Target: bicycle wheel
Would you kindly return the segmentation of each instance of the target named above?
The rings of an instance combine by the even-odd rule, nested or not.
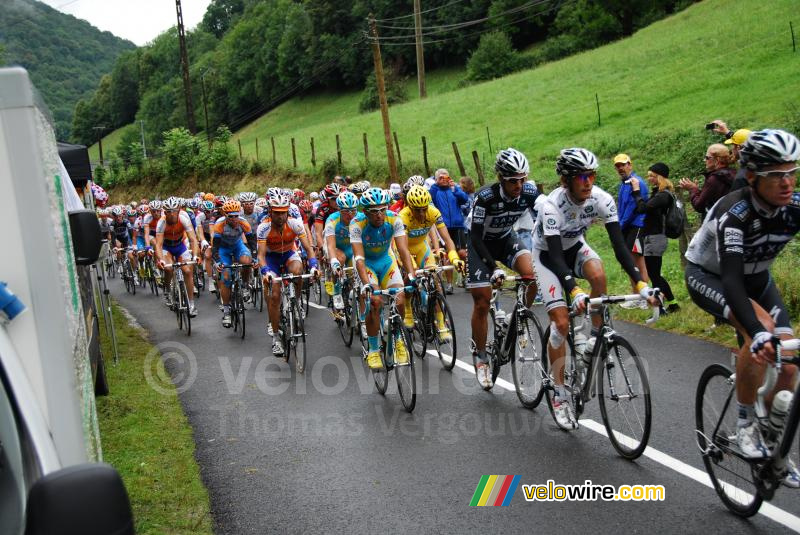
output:
[[[253,301],[257,300],[259,313],[263,311],[264,299],[264,292],[263,281],[261,277],[260,273],[255,273],[254,276],[256,280],[256,290],[257,296]]]
[[[394,360],[394,370],[400,396],[403,405],[406,411],[410,413],[414,410],[416,402],[416,382],[414,360],[413,356],[410,352],[412,341],[410,333],[406,327],[402,324],[402,320],[397,319],[394,325],[392,331],[391,345],[393,350],[396,350],[398,342],[402,341],[407,354],[406,363],[398,363],[396,357]],[[396,355],[396,351],[392,354]]]
[[[302,292],[300,292],[301,308],[304,309],[304,313],[303,317],[306,318],[309,312],[311,291],[311,283],[307,280],[303,281],[303,285]]]
[[[293,355],[295,358],[295,368],[298,373],[304,373],[306,362],[306,339],[304,325],[304,320],[300,310],[301,304],[296,301],[292,305],[294,309],[293,317],[294,325],[292,329],[292,341],[290,342]]]
[[[377,390],[381,395],[385,395],[388,387],[388,371],[389,373],[387,356],[388,346],[388,341],[384,339],[382,329],[380,329],[379,334],[381,342],[381,346],[380,353],[383,366],[381,369],[373,369],[373,379],[376,385]],[[362,337],[362,349],[365,360],[368,353],[368,340]],[[380,319],[380,323],[383,324],[383,317],[381,314]]]
[[[183,317],[182,310],[180,304],[180,293],[178,289],[178,285],[174,273],[173,276],[170,287],[170,290],[172,298],[172,309],[176,314],[179,330],[183,330]]]
[[[563,369],[564,381],[565,388],[569,396],[576,420],[579,416],[579,402],[582,409],[582,402],[580,394],[580,383],[577,378],[577,374],[574,364],[574,342],[570,333],[565,342],[566,346]],[[555,383],[552,376],[551,365],[549,361],[548,344],[544,341],[549,340],[549,336],[551,327],[549,325],[543,336],[542,366],[544,373],[549,374],[549,381],[552,387],[545,389],[545,395],[549,411],[556,425],[563,430],[568,431],[573,431],[572,427],[561,426],[556,418],[553,403],[553,398],[555,394]]]
[[[540,403],[544,392],[543,381],[546,376],[545,368],[542,363],[543,353],[542,343],[543,338],[541,326],[532,311],[523,308],[518,318],[515,352],[511,362],[513,379],[517,396],[524,408],[534,409]]]
[[[241,326],[241,338],[244,339],[246,332],[246,305],[244,302],[242,292],[240,288],[237,294],[237,304],[239,316],[239,322]]]
[[[423,310],[421,292],[414,292],[411,297],[410,303],[407,303],[406,306],[412,305],[414,321],[414,326],[411,331],[412,345],[414,354],[417,358],[422,359],[426,356],[428,332],[427,323],[427,310]]]
[[[343,303],[342,318],[337,318],[336,323],[343,341],[346,347],[350,347],[352,344],[354,333],[353,315],[351,310],[352,304],[350,301],[350,293],[349,282],[344,282],[342,286],[341,293]]]
[[[314,299],[317,304],[322,305],[324,304],[323,301],[322,280],[319,277],[312,281],[311,288],[311,295]]]
[[[191,317],[189,313],[189,301],[185,281],[181,281],[179,285],[180,299],[181,299],[180,306],[181,313],[184,317],[184,321],[186,328],[187,336],[191,336]]]
[[[623,457],[630,460],[638,458],[647,446],[652,420],[649,382],[641,358],[633,346],[624,338],[617,336],[608,347],[608,354],[600,362],[598,381],[598,393],[601,415],[613,447]]]
[[[737,406],[735,392],[735,383],[730,369],[720,364],[713,364],[706,368],[702,374],[697,388],[695,404],[695,414],[698,446],[701,450],[704,464],[715,490],[726,507],[734,513],[742,517],[752,517],[760,508],[763,498],[758,492],[753,474],[756,467],[740,456],[736,440]]]
[[[451,371],[454,368],[457,356],[457,346],[455,325],[453,319],[449,306],[444,296],[437,292],[433,296],[429,296],[432,301],[429,310],[433,316],[434,322],[427,327],[433,329],[433,345],[437,351],[440,362],[445,370]],[[436,309],[437,305],[442,313],[442,317],[443,325],[438,325]]]

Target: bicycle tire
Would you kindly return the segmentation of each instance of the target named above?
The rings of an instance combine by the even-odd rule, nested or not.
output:
[[[189,312],[190,307],[189,303],[188,294],[186,287],[185,280],[180,284],[179,290],[181,294],[182,303],[181,306],[182,313],[186,315],[184,321],[185,321],[187,336],[191,336],[191,316]]]
[[[306,366],[307,351],[304,324],[304,320],[300,308],[301,304],[296,301],[293,305],[295,309],[294,318],[293,339],[292,348],[295,358],[295,368],[297,373],[304,373]]]
[[[176,315],[178,323],[179,330],[183,330],[183,316],[181,311],[180,302],[180,293],[178,289],[177,283],[175,279],[175,275],[173,273],[173,278],[171,282],[170,290],[172,297],[172,308]]]
[[[409,330],[402,324],[402,320],[397,319],[392,330],[392,345],[396,348],[397,341],[402,340],[407,354],[407,363],[403,364],[398,364],[395,358],[394,367],[395,377],[402,404],[405,410],[410,413],[414,410],[416,403],[416,380],[414,360],[413,355],[410,351],[412,340]]]
[[[384,396],[388,388],[389,378],[388,374],[389,372],[387,357],[388,345],[388,339],[384,340],[381,331],[380,327],[379,334],[381,342],[380,354],[383,367],[380,369],[372,369],[374,382],[379,393]],[[365,361],[369,350],[368,347],[368,340],[364,339],[362,343]],[[384,323],[382,315],[380,317],[380,324]]]
[[[434,329],[433,343],[439,358],[441,364],[445,370],[450,371],[454,368],[457,357],[457,338],[455,326],[451,311],[445,297],[437,292],[433,296],[429,296],[429,298],[433,297],[433,301],[429,307],[429,312],[433,313],[434,321],[428,327],[435,327],[435,306],[438,304],[442,312],[446,330],[449,330],[451,341],[442,343],[439,338],[439,329]]]
[[[238,294],[238,304],[240,316],[241,330],[241,339],[244,339],[246,334],[246,313],[247,307],[244,301],[241,289],[241,287]],[[252,300],[252,294],[251,297]]]
[[[300,293],[301,307],[304,308],[304,316],[302,317],[307,317],[309,312],[311,287],[309,281],[303,281],[303,287]]]
[[[542,363],[543,353],[543,335],[540,323],[531,310],[522,308],[521,314],[517,321],[519,322],[515,351],[511,361],[513,380],[517,397],[524,408],[535,409],[540,403],[545,391],[543,386],[546,375]],[[530,328],[533,323],[534,329]]]
[[[568,388],[571,393],[570,400],[576,421],[579,417],[578,409],[576,401],[579,399],[580,395],[575,395],[575,391],[579,391],[579,385],[576,384],[576,373],[574,367],[574,345],[572,334],[569,333],[565,341],[566,346],[564,372],[564,383]],[[544,372],[549,374],[550,381],[553,386],[545,390],[545,396],[550,414],[557,427],[565,431],[573,431],[573,427],[565,427],[560,425],[556,417],[553,405],[553,398],[555,394],[555,384],[554,379],[550,370],[551,366],[549,360],[549,349],[547,343],[543,343],[543,349],[542,364]],[[548,326],[543,336],[543,340],[549,340],[551,326]]]
[[[647,447],[652,423],[651,400],[649,381],[640,356],[631,343],[618,334],[608,346],[608,354],[599,362],[597,388],[601,415],[612,445],[621,456],[629,460],[633,460],[639,457]],[[616,418],[614,413],[620,413],[621,418]],[[616,382],[621,375],[622,381]],[[640,399],[641,405],[635,403]]]
[[[407,303],[406,306],[412,306],[414,321],[414,326],[411,332],[413,350],[416,357],[420,359],[425,359],[427,348],[427,340],[428,336],[427,329],[428,317],[427,310],[423,310],[421,299],[421,292],[414,292],[411,297],[410,303]]]
[[[341,290],[341,295],[343,302],[343,308],[342,310],[343,318],[335,320],[343,341],[346,347],[351,347],[354,335],[354,328],[352,320],[352,315],[350,297],[350,288],[348,282],[343,282]]]
[[[735,514],[741,517],[750,517],[757,513],[763,501],[753,477],[752,465],[734,452],[737,412],[735,397],[735,384],[732,378],[732,371],[724,365],[713,364],[704,369],[697,387],[695,403],[695,416],[698,447],[706,453],[702,454],[703,462],[716,492],[726,507]],[[738,467],[740,474],[733,469],[723,466],[723,463]],[[719,429],[713,437],[709,436],[721,421]],[[741,488],[743,482],[747,482],[745,489]]]

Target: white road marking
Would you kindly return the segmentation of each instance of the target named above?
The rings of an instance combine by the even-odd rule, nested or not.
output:
[[[329,307],[321,305],[309,301],[308,303],[309,305],[310,306],[317,309],[322,309],[324,310],[328,308]]]
[[[713,489],[713,485],[707,473],[654,448],[649,445],[642,455],[701,484]],[[800,534],[800,517],[794,515],[767,502],[763,502],[759,511],[760,514]],[[580,425],[590,430],[607,437],[608,435],[604,425],[591,419],[580,419]],[[457,367],[474,375],[475,371],[473,364],[457,359],[455,363]],[[515,391],[514,385],[506,380],[499,378],[494,384],[508,391]],[[428,350],[427,352],[439,356],[435,351]]]

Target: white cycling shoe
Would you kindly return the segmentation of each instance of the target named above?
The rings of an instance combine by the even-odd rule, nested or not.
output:
[[[553,409],[555,416],[555,418],[559,426],[565,429],[578,429],[578,423],[574,416],[573,410],[569,401],[565,399],[562,399],[556,396],[553,400]]]
[[[737,444],[743,456],[750,459],[761,459],[769,456],[769,451],[763,439],[761,432],[757,423],[752,420],[748,425],[737,428],[736,438]]]
[[[493,386],[493,382],[491,376],[491,368],[488,363],[483,362],[479,362],[476,366],[476,377],[479,384],[486,391],[490,390]]]

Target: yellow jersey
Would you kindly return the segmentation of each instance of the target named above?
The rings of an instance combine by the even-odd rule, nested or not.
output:
[[[414,218],[410,207],[406,206],[399,212],[398,216],[406,228],[406,233],[408,237],[409,248],[414,248],[424,243],[427,236],[432,226],[439,228],[446,228],[440,211],[436,207],[431,204],[427,209],[426,214],[422,222],[420,222]]]

